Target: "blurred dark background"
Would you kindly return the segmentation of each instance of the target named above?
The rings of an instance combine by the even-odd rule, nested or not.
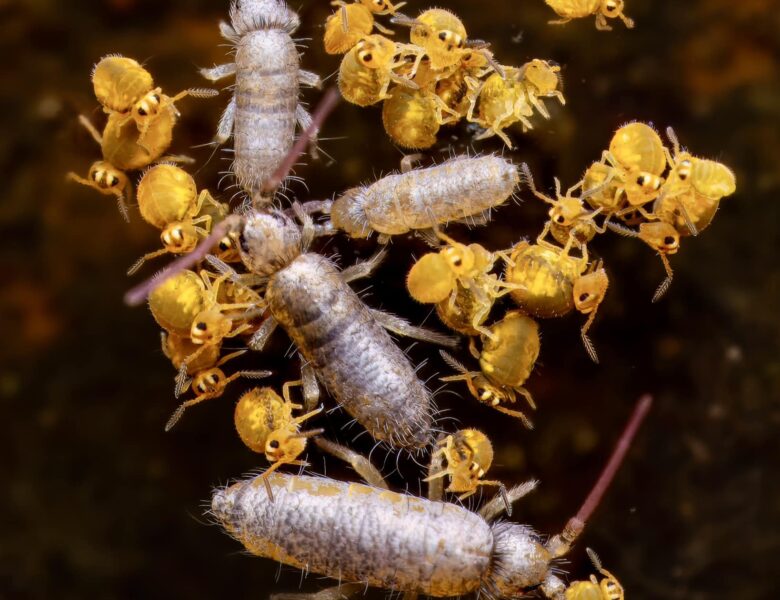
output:
[[[700,156],[721,160],[737,172],[738,194],[724,200],[713,225],[671,257],[676,276],[667,297],[655,306],[649,301],[663,274],[661,263],[646,246],[607,234],[592,245],[606,263],[612,284],[592,332],[602,364],[591,364],[579,341],[579,317],[543,322],[541,359],[528,384],[539,406],[532,431],[470,399],[464,387],[450,386],[463,397],[439,395],[438,403],[463,424],[484,428],[498,448],[492,475],[510,484],[538,476],[542,487],[516,509],[515,517],[546,533],[556,533],[584,498],[638,395],[651,391],[658,401],[614,486],[570,558],[572,575],[583,579],[591,571],[583,549],[592,546],[624,584],[629,598],[774,598],[776,554],[780,550],[777,428],[780,420],[778,196],[780,189],[780,5],[774,0],[693,0],[684,3],[628,0],[626,12],[638,23],[633,31],[596,32],[592,18],[553,28],[545,23],[554,16],[542,0],[474,2],[459,0],[445,3],[463,18],[471,37],[489,39],[500,63],[518,65],[536,56],[562,64],[567,106],[547,102],[554,116],[525,136],[518,130],[512,160],[529,162],[539,184],[550,189],[555,175],[569,186],[600,153],[617,127],[634,118],[674,126],[683,144]],[[0,207],[0,405],[5,426],[0,441],[3,487],[0,515],[0,598],[264,597],[271,592],[298,589],[299,573],[241,553],[239,545],[207,523],[202,510],[212,488],[265,463],[242,446],[232,427],[232,404],[247,384],[234,384],[223,397],[192,410],[170,434],[162,428],[174,406],[172,368],[159,349],[157,327],[147,310],[124,307],[121,294],[131,285],[124,271],[139,256],[157,245],[157,233],[134,212],[131,225],[124,224],[111,198],[63,180],[69,169],[84,174],[100,151],[76,122],[79,112],[101,122],[89,79],[92,65],[106,53],[121,53],[143,61],[166,92],[204,85],[195,69],[226,60],[216,23],[227,15],[228,1],[128,0],[81,2],[0,0],[0,93],[2,196]],[[333,157],[296,169],[309,186],[292,185],[299,198],[322,198],[396,168],[402,155],[383,134],[379,110],[341,104],[324,127],[324,149]],[[172,151],[196,158],[196,181],[227,200],[229,193],[216,187],[225,154],[205,164],[211,149],[192,147],[209,141],[228,94],[215,100],[183,100]],[[426,247],[415,239],[398,239],[365,299],[420,322],[429,314],[406,296],[403,275]],[[497,222],[478,230],[453,229],[454,235],[497,249],[539,232],[546,209],[523,190],[524,204],[501,209]],[[323,1],[294,3],[304,21],[300,36],[312,39],[302,61],[304,68],[329,76],[339,65],[321,49],[322,24],[331,8]],[[268,352],[243,364],[276,370],[280,381],[296,376],[297,360],[284,358],[290,344],[280,332]],[[467,128],[445,130],[433,158],[472,147]],[[340,250],[343,266],[370,255],[375,246],[337,240],[322,251]],[[418,493],[419,468],[404,457],[390,483]],[[446,373],[433,348],[417,343],[409,353],[416,362],[430,357],[422,376]],[[339,431],[344,415],[332,414],[324,421],[334,437],[348,443],[360,430]],[[472,144],[479,152],[502,151],[499,141]],[[355,475],[329,460],[328,473],[344,478]],[[322,456],[311,451],[312,469],[322,473]],[[413,0],[405,10],[413,15],[429,5]],[[309,577],[304,589],[317,589],[325,583]],[[371,447],[365,435],[354,444],[363,451]],[[305,100],[314,104],[320,92],[304,92]]]

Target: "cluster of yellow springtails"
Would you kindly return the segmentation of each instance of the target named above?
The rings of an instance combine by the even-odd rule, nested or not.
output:
[[[234,423],[241,441],[272,463],[262,477],[271,497],[269,474],[284,465],[302,465],[308,438],[315,438],[320,448],[362,466],[354,452],[322,439],[323,429],[301,430],[302,424],[323,411],[316,404],[319,380],[336,398],[340,389],[359,389],[371,373],[327,374],[330,362],[342,357],[317,354],[347,325],[307,307],[301,280],[283,284],[274,279],[298,260],[324,261],[308,248],[316,237],[342,232],[354,239],[378,234],[380,243],[412,231],[436,248],[414,261],[406,281],[408,292],[417,302],[433,305],[442,324],[465,339],[478,368],[470,369],[442,349],[442,358],[455,372],[442,381],[464,381],[477,400],[532,427],[525,413],[509,406],[521,396],[535,409],[531,393],[524,387],[540,352],[539,320],[576,311],[586,316],[580,335],[589,356],[599,362],[588,332],[610,284],[605,267],[587,248],[593,238],[609,230],[641,240],[659,254],[667,274],[652,300],[665,294],[673,278],[668,256],[677,253],[682,237],[697,235],[711,223],[721,199],[736,192],[735,175],[724,164],[692,155],[681,147],[671,127],[666,131],[669,148],[649,123],[629,122],[617,130],[603,153],[564,194],[557,178],[553,196],[537,188],[529,167],[494,156],[458,157],[441,165],[414,170],[415,155],[404,159],[402,172],[345,192],[334,201],[295,202],[287,210],[272,205],[274,198],[253,196],[263,186],[245,187],[255,205],[236,216],[228,203],[219,202],[177,163],[188,163],[187,157],[166,155],[179,114],[174,104],[185,96],[210,97],[217,91],[193,88],[170,97],[157,88],[150,73],[134,59],[113,55],[100,60],[92,74],[95,95],[108,118],[102,133],[83,116],[80,121],[102,149],[102,159],[91,165],[86,179],[70,172],[69,179],[116,197],[122,214],[128,219],[128,203],[135,197],[142,219],[160,231],[162,247],[141,257],[128,271],[134,274],[146,261],[164,254],[187,256],[205,246],[207,261],[197,260],[161,279],[148,296],[150,312],[162,329],[162,350],[176,370],[175,397],[192,389],[193,397],[180,403],[165,427],[171,429],[187,408],[221,395],[233,380],[270,377],[269,370],[239,370],[227,375],[224,364],[262,346],[280,321],[306,360],[299,380],[285,382],[280,396],[272,387],[253,387],[235,404]],[[449,10],[433,8],[409,18],[388,0],[339,1],[325,24],[324,47],[329,54],[343,54],[337,84],[344,99],[361,107],[382,103],[382,120],[389,137],[402,148],[423,149],[435,146],[440,128],[465,120],[482,128],[476,140],[496,135],[510,148],[514,147],[507,130],[517,123],[530,130],[535,113],[551,118],[543,98],[556,98],[564,106],[559,65],[536,58],[516,68],[498,63],[486,42],[469,38],[463,22]],[[483,486],[496,486],[506,495],[502,482],[484,479],[493,461],[493,445],[484,433],[468,427],[435,440],[427,482],[433,487],[448,479],[447,491],[467,499]],[[459,242],[442,230],[450,222],[488,223],[492,210],[512,197],[523,182],[550,210],[539,237],[497,250]],[[609,29],[607,18],[620,18],[630,29],[634,23],[623,14],[623,0],[546,0],[562,21],[595,14],[598,29]],[[589,549],[593,564],[604,578],[570,583],[563,594],[567,600],[622,600],[624,590]],[[278,21],[246,17],[239,2],[232,9],[233,26],[222,24],[224,36],[236,44],[253,26],[276,27],[289,36],[298,24],[284,3],[276,3]],[[355,295],[355,319],[371,320],[397,333],[451,346],[452,339],[367,307]],[[356,265],[339,272],[335,266],[319,266],[323,290],[347,290],[345,283],[368,274],[384,255],[382,250],[369,265]],[[235,63],[204,71],[211,80],[236,73],[256,58],[243,56]],[[304,317],[303,323],[288,322],[279,298],[287,298]],[[390,25],[410,30],[409,42],[393,41]],[[512,304],[497,320],[490,314],[505,295]],[[217,141],[228,139],[233,123],[219,128]],[[417,379],[389,350],[387,360]],[[304,403],[293,401],[292,388],[302,389]],[[320,81],[295,67],[296,78]],[[235,118],[235,99],[222,120]],[[431,443],[431,431],[422,431],[423,446]],[[328,217],[326,224],[312,219],[317,212]],[[130,172],[144,170],[136,186]],[[369,428],[379,441],[393,440]],[[228,340],[241,346],[223,351]],[[261,94],[243,79],[244,89]],[[305,135],[313,136],[317,116]]]

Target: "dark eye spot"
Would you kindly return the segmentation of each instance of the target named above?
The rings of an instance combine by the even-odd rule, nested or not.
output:
[[[448,37],[447,32],[441,31],[438,36],[441,41],[446,41]]]
[[[557,223],[561,224],[564,223],[565,219],[563,215],[560,215],[555,219]]]
[[[637,178],[636,182],[638,185],[643,186],[645,183],[645,176],[643,175],[641,175]]]
[[[584,302],[589,299],[589,294],[585,293],[584,293],[579,296],[579,300],[580,302]]]
[[[160,101],[160,96],[157,94],[155,94],[152,96],[155,101],[158,102]]]
[[[675,241],[675,238],[671,236],[666,236],[664,239],[664,244],[668,246],[674,245]]]
[[[273,440],[269,442],[269,446],[273,449],[278,449],[280,445],[278,441],[277,440]]]
[[[200,322],[196,324],[196,328],[201,331],[206,331],[208,328],[207,324],[204,322]]]
[[[218,246],[221,251],[225,251],[229,249],[229,245],[226,243],[227,242],[221,241]]]
[[[462,260],[458,257],[457,257],[453,259],[453,265],[457,267],[461,266],[462,262]]]
[[[148,113],[147,112],[144,108],[139,108],[138,110],[138,114],[142,116],[147,116]]]
[[[110,176],[108,180],[108,185],[112,187],[118,184],[118,178],[115,176]]]
[[[679,173],[679,178],[684,181],[685,180],[687,179],[688,175],[686,172],[681,172],[683,173]]]
[[[372,61],[373,57],[371,53],[367,53],[363,55],[363,61],[369,63]]]

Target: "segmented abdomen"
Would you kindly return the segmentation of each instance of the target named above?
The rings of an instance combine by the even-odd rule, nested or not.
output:
[[[234,171],[240,186],[249,192],[260,189],[278,167],[292,146],[294,139],[299,89],[298,77],[299,67],[299,55],[291,38],[285,31],[271,29],[253,32],[243,36],[236,47],[236,109],[234,129],[235,144]]]
[[[477,590],[488,572],[494,543],[492,530],[484,519],[460,506],[318,477],[275,474],[268,476],[275,500],[270,501],[262,482],[255,477],[214,492],[211,510],[220,523],[253,554],[274,559],[289,565],[349,582],[365,582],[369,585],[399,591],[413,591],[437,597],[458,596]]]
[[[497,156],[456,158],[436,166],[388,176],[365,188],[363,206],[368,223],[373,230],[390,235],[405,233],[414,229],[423,229],[477,215],[506,201],[512,194],[519,181],[517,169],[511,162]]]
[[[273,276],[266,291],[266,297],[271,313],[285,329],[307,361],[315,368],[320,380],[339,404],[376,438],[397,447],[422,448],[431,442],[432,412],[430,395],[406,357],[382,327],[378,324],[357,295],[343,280],[336,266],[324,257],[316,254],[304,254]]]

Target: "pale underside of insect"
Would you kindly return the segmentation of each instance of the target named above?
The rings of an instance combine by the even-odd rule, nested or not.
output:
[[[311,117],[299,101],[299,85],[320,87],[320,79],[316,74],[299,69],[300,56],[291,35],[300,24],[297,14],[288,8],[283,0],[239,0],[231,6],[231,26],[223,22],[220,26],[223,36],[235,46],[235,61],[200,71],[202,75],[213,82],[235,74],[234,94],[219,123],[215,141],[221,144],[228,140],[232,132],[234,139],[234,157],[233,170],[239,186],[250,195],[257,204],[264,204],[263,196],[271,191],[265,186],[294,145],[296,123],[304,130],[311,124]]]
[[[524,163],[520,166],[526,182],[534,195],[551,206],[548,213],[549,219],[537,239],[537,243],[543,241],[549,233],[557,242],[563,246],[563,252],[567,254],[572,247],[579,248],[588,242],[598,233],[604,233],[606,229],[605,221],[599,226],[594,219],[603,210],[599,208],[594,211],[586,211],[583,200],[590,194],[598,193],[606,184],[588,191],[588,193],[581,192],[579,196],[574,195],[575,190],[582,187],[583,180],[579,181],[568,189],[565,195],[562,194],[560,181],[555,177],[555,198],[551,197],[537,190],[528,164]]]
[[[474,279],[470,283],[470,287],[466,288],[460,281],[456,281],[452,294],[446,299],[435,305],[437,314],[440,319],[448,328],[468,336],[485,335],[492,335],[489,329],[483,325],[488,317],[496,298],[508,293],[509,289],[501,289],[502,284],[494,274],[486,274]]]
[[[676,227],[680,235],[696,235],[710,224],[718,208],[721,199],[736,192],[736,178],[733,172],[725,165],[719,162],[695,157],[681,148],[674,130],[670,126],[667,130],[667,136],[672,144],[673,152],[665,151],[670,170],[669,176],[653,206],[652,215]]]
[[[673,149],[672,153],[665,149],[666,158],[671,168],[669,185],[681,188],[673,191],[677,193],[683,193],[692,189],[698,193],[714,200],[719,200],[734,193],[736,189],[736,178],[732,170],[722,163],[693,156],[682,148],[673,129],[669,126],[666,131],[668,137],[672,144]]]
[[[552,24],[563,25],[575,18],[580,18],[595,15],[596,19],[596,29],[604,31],[612,30],[606,19],[611,18],[620,18],[628,29],[634,28],[634,21],[623,14],[624,6],[624,0],[545,0],[546,4],[552,8],[562,19],[548,22]]]
[[[469,77],[466,81],[470,89],[470,102],[466,117],[468,121],[476,123],[486,130],[474,139],[484,139],[497,134],[510,149],[515,146],[504,130],[516,123],[522,123],[523,132],[534,128],[529,118],[533,116],[535,110],[548,120],[551,115],[542,101],[543,97],[555,97],[563,106],[565,99],[560,89],[562,82],[560,75],[560,67],[544,60],[534,59],[518,68],[506,67],[503,74],[498,72],[491,74],[483,82]]]
[[[491,155],[478,157],[457,157],[436,166],[389,175],[370,185],[351,189],[338,198],[331,207],[331,221],[334,228],[342,230],[352,237],[363,238],[375,231],[384,237],[406,233],[412,230],[432,229],[449,222],[473,219],[475,223],[489,216],[490,210],[511,198],[519,182],[519,175],[516,166],[501,157]]]
[[[555,573],[555,560],[568,553],[614,476],[645,414],[650,409],[650,397],[640,400],[600,478],[575,517],[569,520],[563,532],[544,541],[529,526],[495,520],[503,508],[503,498],[495,498],[476,513],[461,506],[392,492],[381,488],[318,477],[275,474],[264,480],[273,488],[274,502],[269,501],[260,478],[249,479],[213,492],[210,514],[251,553],[346,582],[435,597],[458,596],[480,590],[490,598],[515,598],[536,587],[549,599],[564,600],[566,586]],[[506,499],[513,502],[535,488],[535,481],[509,490]]]
[[[438,252],[426,254],[417,261],[407,276],[407,288],[412,298],[419,302],[435,304],[437,313],[442,322],[451,329],[469,336],[484,335],[491,337],[492,333],[483,325],[496,299],[508,293],[514,286],[502,282],[496,275],[490,273],[498,256],[508,258],[505,254],[489,252],[479,244],[463,245],[439,231],[437,235],[448,244]]]
[[[442,359],[460,374],[441,378],[442,381],[465,381],[469,390],[474,398],[500,412],[520,419],[528,429],[534,427],[523,412],[507,408],[506,403],[516,403],[517,394],[522,395],[532,409],[536,408],[532,395],[523,385],[530,375],[533,369],[540,350],[540,341],[537,324],[529,317],[516,310],[507,313],[503,319],[490,327],[490,336],[482,336],[483,347],[481,352],[477,351],[473,338],[470,342],[470,350],[473,356],[479,359],[480,371],[470,371],[445,352],[441,351]]]

